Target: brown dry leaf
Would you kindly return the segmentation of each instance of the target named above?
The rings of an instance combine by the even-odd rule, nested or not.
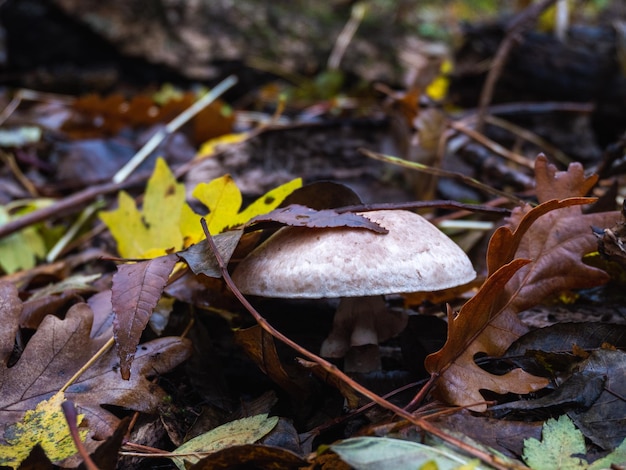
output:
[[[16,333],[18,329],[19,303],[15,289],[4,283],[0,283],[0,304],[4,318],[0,325],[0,343],[2,347],[0,359],[0,425],[4,428],[21,420],[26,410],[33,409],[41,401],[49,398],[61,388],[109,339],[108,335],[89,337],[92,327],[93,313],[87,304],[77,304],[70,309],[63,320],[51,315],[46,317],[26,346],[21,356],[14,366],[7,368],[7,362],[11,356]],[[79,413],[84,414],[90,431],[87,442],[89,449],[95,446],[94,440],[104,439],[113,433],[120,421],[116,416],[104,409],[101,405],[111,405],[144,412],[153,412],[165,397],[165,392],[147,379],[151,376],[167,372],[187,358],[191,352],[189,341],[179,338],[168,337],[142,344],[135,358],[136,372],[128,382],[119,377],[117,357],[114,350],[110,350],[80,376],[78,380],[66,390],[65,397],[76,404]]]
[[[186,93],[178,97],[173,97],[160,107],[152,97],[144,94],[137,94],[129,101],[119,94],[114,94],[104,97],[94,94],[86,95],[77,99],[71,107],[72,115],[62,124],[62,129],[73,139],[99,138],[109,135],[117,135],[122,128],[127,127],[137,128],[170,121],[194,104],[198,97],[192,93]],[[224,112],[224,101],[216,100],[204,109],[191,121],[193,142],[197,145],[212,138],[232,132],[234,117],[233,113]]]
[[[542,204],[534,208],[527,206],[515,210],[508,225],[497,230],[490,241],[487,257],[490,276],[474,298],[465,304],[455,319],[450,313],[448,340],[442,349],[426,359],[425,366],[430,373],[440,375],[435,389],[440,398],[457,405],[471,406],[475,411],[484,411],[487,405],[474,405],[484,400],[480,389],[491,390],[498,393],[528,393],[545,386],[547,381],[516,369],[499,377],[489,373],[476,365],[473,358],[478,354],[500,356],[511,343],[527,331],[517,317],[517,313],[539,303],[548,296],[564,290],[599,285],[608,279],[607,273],[582,263],[582,256],[595,249],[595,239],[590,228],[592,225],[603,226],[618,216],[616,212],[583,215],[581,205],[592,201],[583,197],[595,183],[596,177],[585,178],[581,164],[571,164],[567,172],[559,172],[541,155],[536,161],[537,196]],[[554,198],[564,199],[559,201],[547,199]]]
[[[177,253],[178,257],[185,261],[194,274],[202,274],[209,277],[216,278],[222,278],[221,269],[217,260],[207,240],[205,239],[197,243],[182,251]],[[242,229],[230,230],[212,236],[213,241],[224,263],[227,264],[230,260],[238,245],[243,233]]]
[[[119,265],[117,272],[113,275],[112,295],[111,300],[115,317],[113,328],[120,361],[120,370],[123,379],[128,380],[130,376],[130,370],[141,335],[151,315],[159,300],[173,268],[178,258],[173,254],[131,264]]]
[[[347,227],[368,229],[377,233],[387,233],[387,230],[378,224],[359,214],[349,212],[339,213],[331,209],[315,210],[305,206],[297,204],[292,204],[286,207],[276,209],[268,213],[255,217],[248,222],[247,227],[257,230],[264,227],[268,224],[279,224],[298,227],[321,228]]]

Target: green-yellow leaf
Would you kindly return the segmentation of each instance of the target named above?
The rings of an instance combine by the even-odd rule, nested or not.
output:
[[[64,397],[63,392],[58,392],[49,399],[39,403],[34,410],[30,410],[26,412],[22,421],[6,428],[4,437],[8,445],[0,445],[0,465],[17,468],[23,460],[27,458],[32,449],[36,444],[40,444],[50,460],[59,461],[74,455],[77,451],[70,434],[69,427],[61,408]],[[87,428],[79,430],[81,439],[85,439],[88,432]],[[84,415],[79,415],[78,419],[79,423],[83,420]]]
[[[567,415],[561,415],[558,420],[550,419],[544,423],[542,430],[542,441],[532,438],[524,440],[523,459],[531,468],[539,470],[565,470],[584,469],[588,468],[588,462],[574,455],[585,455],[586,449],[584,438],[582,434]]]
[[[206,218],[209,230],[213,234],[219,233],[227,229],[243,224],[255,216],[267,213],[279,206],[286,196],[302,185],[300,177],[271,190],[252,203],[239,213],[243,199],[239,189],[230,175],[226,175],[221,178],[217,178],[208,183],[199,183],[192,194],[210,210]]]
[[[27,227],[27,228],[0,239],[0,266],[1,270],[8,274],[24,269],[28,269],[33,268],[36,264],[36,259],[45,257],[47,250],[43,239],[34,227]],[[8,212],[5,208],[0,206],[0,226],[8,222],[11,218]]]
[[[183,457],[176,457],[172,459],[177,467],[181,470],[185,470],[185,462],[192,465],[199,461],[202,457],[210,453],[234,446],[254,443],[270,432],[277,425],[279,417],[270,417],[269,419],[267,414],[260,414],[255,416],[244,418],[227,423],[188,441],[172,452],[178,454],[190,454]]]
[[[415,442],[397,439],[372,437],[357,437],[347,439],[331,445],[332,451],[338,454],[342,460],[357,470],[367,470],[375,468],[392,468],[396,470],[429,470],[433,468],[440,470],[457,470],[461,468],[480,470],[479,462],[458,454],[453,449],[434,447]]]
[[[580,457],[586,454],[585,440],[581,431],[577,429],[571,419],[566,415],[562,415],[557,419],[550,419],[543,424],[542,431],[542,441],[532,438],[524,440],[523,460],[533,469],[540,470],[572,470],[576,469],[596,470],[607,469],[614,465],[623,466],[626,461],[626,440],[616,449],[604,457],[591,463]]]

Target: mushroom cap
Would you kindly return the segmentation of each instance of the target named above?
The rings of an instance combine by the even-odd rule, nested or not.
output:
[[[286,298],[323,298],[369,296],[383,294],[440,290],[464,284],[474,279],[476,274],[468,257],[452,240],[424,218],[412,212],[401,210],[383,210],[360,213],[364,216],[387,229],[389,233],[379,234],[369,230],[345,227],[331,228],[283,227],[243,259],[233,273],[233,281],[243,293],[267,297]]]

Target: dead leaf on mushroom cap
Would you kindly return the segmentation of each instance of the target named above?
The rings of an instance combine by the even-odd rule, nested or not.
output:
[[[388,233],[388,229],[360,214],[349,212],[339,213],[331,209],[315,210],[303,205],[296,204],[292,204],[287,207],[276,209],[266,214],[254,217],[246,224],[246,228],[256,230],[271,225],[284,225],[296,227],[321,228],[330,228],[343,227],[368,229],[377,233]]]
[[[516,316],[519,312],[539,303],[548,296],[569,289],[600,285],[608,279],[607,273],[582,263],[582,256],[596,249],[595,240],[590,227],[611,225],[619,216],[618,212],[583,214],[581,206],[593,200],[583,197],[596,181],[596,177],[585,177],[581,164],[571,164],[567,172],[558,172],[542,155],[536,159],[535,171],[540,205],[534,208],[528,205],[515,210],[507,225],[498,229],[491,238],[487,256],[490,276],[476,295],[464,305],[456,318],[450,312],[448,340],[443,348],[426,359],[426,368],[432,374],[439,374],[436,390],[440,398],[459,406],[470,406],[477,411],[485,411],[486,405],[475,405],[483,400],[481,388],[499,393],[528,393],[546,385],[547,381],[516,369],[502,376],[495,376],[478,367],[474,360],[476,354],[500,356],[509,345],[528,330]]]
[[[50,315],[45,318],[26,346],[21,356],[14,366],[9,369],[6,365],[12,351],[9,347],[3,347],[0,368],[0,423],[3,428],[20,420],[28,409],[34,409],[37,403],[50,397],[109,340],[111,334],[90,337],[94,315],[87,304],[77,304],[70,309],[63,320]],[[191,349],[188,341],[177,337],[159,338],[139,346],[135,359],[135,372],[127,382],[119,377],[119,364],[113,347],[93,365],[72,385],[66,390],[65,397],[76,404],[79,413],[85,414],[90,432],[87,442],[89,448],[95,445],[94,439],[99,440],[112,434],[119,422],[116,416],[104,409],[101,405],[112,405],[144,412],[152,412],[158,407],[166,394],[162,389],[149,381],[147,377],[168,371],[190,356]],[[18,324],[19,308],[3,310],[4,318],[0,325],[0,344],[13,346]],[[0,283],[1,304],[15,305],[17,297],[11,295],[4,283]]]

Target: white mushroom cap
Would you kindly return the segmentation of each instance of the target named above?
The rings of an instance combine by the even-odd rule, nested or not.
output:
[[[239,265],[233,273],[233,281],[243,293],[268,297],[285,298],[325,298],[370,296],[381,294],[440,290],[467,283],[475,278],[476,274],[468,257],[455,243],[424,218],[412,212],[401,210],[382,210],[361,213],[366,217],[387,229],[389,234],[379,234],[369,230],[343,227],[339,228],[326,228],[284,227],[249,254]]]

